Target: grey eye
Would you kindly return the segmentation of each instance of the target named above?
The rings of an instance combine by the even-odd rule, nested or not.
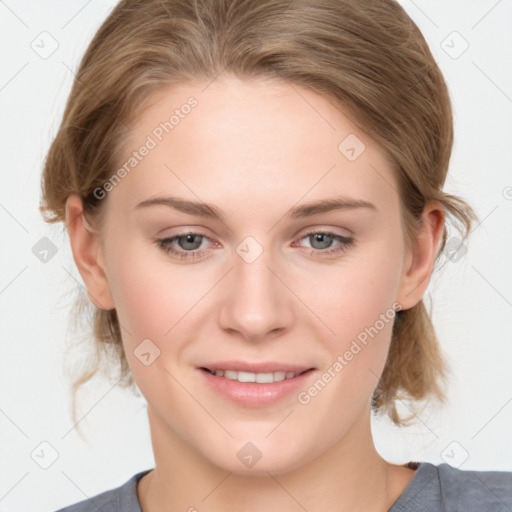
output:
[[[184,250],[195,250],[199,248],[201,244],[203,238],[201,235],[193,234],[189,234],[181,236],[175,238],[179,247]],[[182,240],[185,240],[183,244]],[[199,242],[196,241],[199,240]]]
[[[312,234],[308,235],[311,244],[313,248],[321,250],[325,249],[330,247],[334,238],[333,236],[325,233],[318,233],[316,234]],[[319,244],[317,247],[313,242],[319,242]]]

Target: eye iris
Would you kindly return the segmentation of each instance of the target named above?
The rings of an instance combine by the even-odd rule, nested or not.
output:
[[[182,249],[187,250],[194,250],[198,248],[201,244],[201,236],[193,234],[188,234],[178,238],[178,244]],[[194,238],[200,239],[199,240],[199,242],[193,242]],[[181,241],[185,239],[185,246]],[[188,246],[189,242],[192,246]]]
[[[320,250],[328,248],[331,244],[333,236],[327,234],[317,233],[319,234],[314,234],[310,235],[310,241],[320,241],[320,245],[324,245],[320,247],[315,247],[313,243],[312,244],[313,247]],[[325,239],[327,239],[327,244],[325,240]]]

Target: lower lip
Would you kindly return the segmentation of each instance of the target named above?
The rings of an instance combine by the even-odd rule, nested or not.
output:
[[[198,369],[208,384],[216,391],[240,405],[253,408],[269,406],[288,396],[304,387],[314,372],[313,369],[307,371],[298,376],[288,379],[271,383],[244,383],[234,380],[214,375],[202,369]]]

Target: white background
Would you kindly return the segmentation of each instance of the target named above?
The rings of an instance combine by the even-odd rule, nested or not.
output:
[[[115,3],[111,1],[8,1],[0,3],[0,134],[1,160],[0,215],[1,237],[0,312],[2,329],[0,367],[0,511],[52,511],[122,484],[135,473],[154,466],[144,401],[100,379],[82,399],[82,426],[87,436],[87,443],[76,434],[70,414],[70,390],[63,373],[68,313],[79,278],[62,225],[49,227],[38,214],[42,161],[59,124],[77,64],[97,28]],[[512,229],[512,4],[511,0],[459,1],[401,0],[403,6],[422,30],[449,85],[454,107],[455,143],[446,191],[458,194],[472,204],[483,223],[473,228],[466,255],[456,263],[448,260],[441,272],[432,279],[426,298],[432,300],[435,326],[453,373],[448,390],[449,406],[421,413],[416,426],[400,430],[387,421],[375,419],[373,426],[377,448],[390,462],[427,461],[438,464],[446,461],[463,469],[512,470]],[[30,46],[43,30],[51,34],[60,45],[51,56],[43,60]],[[32,247],[45,235],[59,248],[57,254],[45,264],[32,254]],[[41,454],[41,442],[49,442],[59,455],[53,464],[44,470],[30,457],[34,450]],[[447,54],[461,49],[462,40],[451,32],[457,31],[470,45],[457,59]],[[42,446],[47,459],[52,451]]]

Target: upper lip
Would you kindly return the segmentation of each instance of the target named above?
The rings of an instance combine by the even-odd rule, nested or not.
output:
[[[314,367],[287,363],[271,362],[262,362],[258,363],[254,362],[234,361],[220,361],[213,363],[207,363],[198,367],[199,368],[205,368],[212,371],[221,370],[226,370],[241,371],[255,373],[271,373],[281,371],[288,372],[301,373]]]

